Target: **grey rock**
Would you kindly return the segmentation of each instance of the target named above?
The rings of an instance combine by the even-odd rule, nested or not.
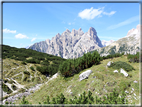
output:
[[[126,78],[128,75],[128,73],[121,68],[120,71],[120,73],[123,73]]]
[[[113,62],[111,61],[110,61],[107,63],[108,68]]]
[[[139,82],[135,80],[134,83],[138,83]]]
[[[117,73],[118,73],[118,70],[115,70],[112,72]]]
[[[84,79],[88,78],[89,76],[92,72],[92,70],[88,70],[84,72],[79,75],[80,82],[81,81]]]

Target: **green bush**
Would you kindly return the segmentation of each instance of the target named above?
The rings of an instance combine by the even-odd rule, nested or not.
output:
[[[133,55],[129,54],[127,55],[127,59],[129,59],[130,64],[131,62],[135,63],[135,62],[139,63],[139,52],[136,53],[138,54]]]
[[[122,91],[127,89],[131,86],[131,82],[125,81],[121,81],[123,82],[120,82],[119,86],[121,90]]]
[[[34,67],[32,66],[29,68],[33,71],[35,71]]]
[[[9,94],[13,92],[12,91],[7,85],[3,84],[2,83],[2,88],[5,93],[6,91],[8,95]]]
[[[30,72],[26,71],[23,71],[24,74],[30,75]]]
[[[25,96],[24,96],[21,102],[21,104],[30,104],[26,99],[25,101]]]
[[[107,93],[107,96],[103,96],[103,98],[98,98],[96,95],[96,99],[93,97],[91,91],[88,92],[88,95],[86,95],[86,92],[85,92],[79,96],[79,97],[78,99],[75,95],[74,99],[69,99],[71,100],[66,99],[62,93],[58,96],[54,98],[53,97],[51,102],[48,95],[47,98],[45,102],[43,103],[46,104],[128,104],[128,101],[126,99],[126,95],[123,90],[121,94],[117,93],[119,92],[115,90],[117,89],[114,89],[113,92],[108,95]],[[118,96],[121,95],[121,98]],[[38,103],[41,104],[41,102]]]
[[[11,87],[14,91],[15,90],[18,88],[13,84],[12,83]]]
[[[20,63],[26,65],[26,63],[27,62],[23,61]]]
[[[22,88],[18,91],[21,92],[22,92],[22,93],[26,91],[24,90],[26,89]]]
[[[134,70],[135,70],[131,65],[125,62],[119,61],[113,63],[108,67],[112,67],[114,69],[120,70],[118,69],[122,68],[128,72]]]

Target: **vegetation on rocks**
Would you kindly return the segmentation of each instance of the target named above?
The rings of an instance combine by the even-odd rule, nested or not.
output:
[[[134,70],[135,70],[131,65],[125,62],[119,61],[113,63],[108,67],[112,67],[113,69],[117,69],[118,70],[122,68],[128,72]]]

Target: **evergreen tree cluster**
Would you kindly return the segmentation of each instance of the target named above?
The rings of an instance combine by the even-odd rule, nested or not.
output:
[[[116,57],[120,57],[120,56],[124,55],[124,51],[123,53],[119,54],[121,53],[117,53],[105,56],[101,57],[104,59],[107,59]]]
[[[77,73],[78,73],[83,70],[89,68],[93,65],[95,65],[99,64],[102,59],[101,60],[100,54],[96,51],[95,50],[92,54],[89,52],[84,54],[83,56],[76,59],[69,59],[65,61],[61,64],[60,63],[59,70],[64,77],[68,77],[72,76]]]
[[[58,72],[59,65],[64,61],[67,60],[57,56],[55,56],[48,54],[39,52],[31,49],[19,48],[11,47],[7,45],[2,45],[2,54],[3,52],[2,57],[4,59],[9,58],[17,60],[22,61],[21,63],[26,65],[27,63],[40,64],[41,66],[42,67],[38,66],[37,65],[37,70],[41,72],[43,74],[47,75],[47,74],[52,76],[53,75]],[[51,65],[49,62],[50,60],[52,63]],[[30,68],[34,71],[33,67]],[[26,59],[30,57],[31,57],[30,59]]]
[[[60,95],[56,95],[58,96],[52,98],[52,99],[51,101],[48,95],[46,101],[43,102],[43,104],[128,104],[128,100],[126,99],[126,95],[124,91],[121,91],[123,92],[119,94],[118,91],[117,92],[115,88],[113,91],[113,92],[108,95],[107,93],[107,95],[102,97],[102,99],[100,96],[100,98],[96,96],[97,97],[93,97],[92,94],[91,90],[90,92],[89,90],[88,95],[85,93],[87,92],[85,92],[78,97],[76,95],[73,99],[69,99],[65,98],[65,96],[61,93]],[[24,96],[21,102],[21,104],[30,104],[29,101],[26,100]],[[40,101],[39,104],[42,104]]]
[[[140,61],[139,56],[139,52],[138,52],[134,55],[128,54],[127,56],[127,60],[128,58],[130,63],[131,62],[135,63],[135,62],[139,63],[140,62],[139,59]],[[141,57],[142,59],[142,56]]]

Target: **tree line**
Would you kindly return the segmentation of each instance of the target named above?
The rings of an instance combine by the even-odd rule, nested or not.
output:
[[[102,59],[103,58],[99,56],[101,55],[96,51],[95,51],[91,54],[90,52],[86,53],[83,54],[83,56],[76,59],[69,59],[65,61],[61,64],[60,63],[59,70],[62,75],[62,76],[67,77],[73,76],[74,74],[78,73],[83,70],[89,68],[93,65],[95,65],[99,64]]]
[[[31,49],[19,48],[11,47],[7,45],[2,45],[2,58],[4,59],[8,58],[18,60],[23,62],[21,63],[26,65],[28,63],[39,64],[42,66],[37,66],[36,69],[40,72],[45,75],[51,75],[51,76],[58,72],[58,70],[60,63],[61,63],[67,59],[64,59],[60,57],[44,53],[39,52]],[[30,59],[26,59],[30,57],[31,57]],[[52,62],[52,64],[49,63]]]

